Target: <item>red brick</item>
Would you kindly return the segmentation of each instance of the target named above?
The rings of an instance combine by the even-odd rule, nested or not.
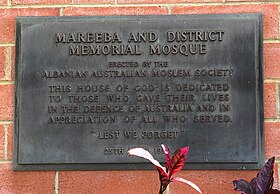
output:
[[[13,148],[13,133],[14,131],[13,126],[12,124],[8,126],[8,139],[6,140],[8,140],[7,144],[8,142],[7,147],[7,158],[8,160],[12,160]]]
[[[267,78],[280,78],[280,57],[279,59],[280,53],[280,43],[265,43],[264,46],[264,77]]]
[[[223,0],[118,0],[118,3],[125,4],[137,3],[138,4],[151,4],[168,3],[188,3],[205,2],[223,2]]]
[[[13,109],[14,95],[14,86],[12,85],[0,85],[0,120],[10,120],[13,118],[13,114],[14,108]]]
[[[267,2],[268,0],[226,0],[226,2]],[[271,2],[279,2],[279,0],[269,0],[270,3]]]
[[[265,83],[264,86],[264,116],[265,118],[269,118],[276,117],[276,84],[274,83]]]
[[[72,2],[72,0],[38,0],[40,1],[36,0],[12,0],[12,5],[21,5],[36,4],[49,4],[47,5],[52,4],[50,5],[55,4],[68,4]]]
[[[0,24],[1,28],[0,29],[0,43],[7,42],[14,42],[15,38],[15,20],[16,16],[58,16],[59,14],[59,9],[57,8],[17,8],[15,9],[0,9],[0,19],[1,17]]]
[[[256,170],[237,170],[233,171],[227,170],[189,170],[185,171],[182,171],[173,177],[181,177],[185,179],[189,180],[195,183],[202,191],[202,193],[213,194],[236,194],[239,192],[233,191],[234,185],[233,187],[232,181],[238,179],[244,179],[248,181],[255,177],[258,171]],[[187,193],[190,194],[199,194],[194,189],[187,185],[183,183],[170,183],[170,193],[183,194]]]
[[[265,154],[266,158],[269,158],[273,156],[280,157],[280,146],[279,142],[280,132],[280,122],[267,122],[269,123],[265,123]]]
[[[167,8],[165,7],[155,6],[151,6],[143,7],[139,6],[137,7],[97,7],[77,8],[79,7],[71,8],[65,8],[64,13],[67,16],[74,16],[98,15],[136,15],[155,14],[167,14],[168,12]]]
[[[59,194],[75,194],[96,193],[117,194],[115,193],[124,194],[137,194],[141,193],[150,194],[158,192],[159,186],[158,174],[156,170],[152,171],[84,171],[80,172],[70,171],[63,171],[59,172]]]
[[[279,187],[279,164],[276,160],[275,162],[274,169],[274,181],[273,188],[278,189]]]
[[[5,155],[4,153],[6,152],[4,151],[5,149],[4,143],[5,139],[4,125],[0,125],[0,160],[3,160]]]
[[[0,5],[7,5],[7,0],[0,0]]]
[[[35,193],[43,193],[47,194],[54,193],[54,171],[40,172],[35,171],[31,172],[13,172],[12,169],[12,165],[9,163],[0,164],[0,193],[11,194],[17,194],[22,193],[20,194]]]
[[[5,78],[5,74],[6,58],[6,47],[0,47],[0,80],[4,80]]]
[[[278,37],[278,6],[273,4],[260,4],[256,5],[217,5],[189,6],[176,6],[172,7],[172,14],[219,14],[240,13],[262,13],[264,17],[263,23],[264,29],[264,37],[267,38],[273,38]]]
[[[114,0],[73,0],[73,4],[83,3],[92,4],[101,4],[110,3],[114,3]]]

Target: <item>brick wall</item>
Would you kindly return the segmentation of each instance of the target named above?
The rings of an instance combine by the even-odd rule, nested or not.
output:
[[[279,15],[280,5],[280,0],[0,0],[0,193],[8,194],[23,193],[68,193],[125,194],[148,194],[157,193],[159,185],[157,171],[58,171],[36,172],[13,172],[11,167],[13,134],[13,106],[14,84],[15,16],[60,16],[97,15],[132,15],[155,14],[193,14],[216,13],[244,13],[261,12],[264,16],[264,74],[265,78],[264,89],[265,121],[265,154],[266,160],[273,155],[277,157],[277,163],[280,163],[280,116],[279,112],[280,60]],[[233,194],[231,181],[236,178],[251,179],[258,171],[204,170],[190,170],[181,172],[180,176],[193,181],[198,184],[204,193],[217,194]],[[169,194],[196,193],[186,185],[178,184],[171,184]],[[278,187],[279,178],[276,172],[276,187]]]

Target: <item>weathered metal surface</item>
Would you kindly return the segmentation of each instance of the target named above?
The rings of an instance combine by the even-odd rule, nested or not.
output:
[[[145,147],[158,159],[163,163],[164,159],[160,145],[163,143],[173,151],[178,148],[189,145],[190,149],[187,159],[186,168],[201,169],[220,169],[259,168],[263,163],[263,111],[262,42],[261,16],[257,14],[245,15],[202,15],[98,17],[34,17],[17,19],[16,61],[15,129],[14,170],[77,169],[142,169],[151,167],[145,160],[127,156],[127,149],[134,147]]]

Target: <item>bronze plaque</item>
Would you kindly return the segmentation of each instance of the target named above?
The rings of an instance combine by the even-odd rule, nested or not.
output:
[[[264,161],[263,150],[263,101],[262,42],[261,14],[248,14],[244,15],[182,15],[160,16],[66,17],[17,17],[16,53],[15,137],[13,166],[15,170],[41,170],[140,169],[152,168],[147,161],[136,157],[127,156],[128,148],[141,147],[148,149],[160,162],[164,162],[164,156],[159,144],[165,144],[172,152],[179,147],[191,146],[185,168],[200,169],[252,169],[261,167]]]

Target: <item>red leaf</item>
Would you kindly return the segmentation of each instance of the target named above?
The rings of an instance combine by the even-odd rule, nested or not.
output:
[[[163,150],[166,157],[166,165],[168,168],[168,174],[166,168],[161,166],[159,162],[153,158],[153,156],[146,150],[142,148],[134,148],[129,150],[127,154],[140,157],[147,159],[153,163],[156,167],[158,171],[159,175],[160,182],[161,182],[159,194],[163,194],[163,193],[166,189],[169,183],[171,182],[171,176],[182,169],[186,160],[186,156],[188,152],[189,148],[190,147],[186,147],[182,148],[176,150],[171,160],[170,159],[169,150],[165,147],[167,146],[162,145]],[[175,183],[177,181],[183,182],[190,185],[198,191],[201,192],[199,188],[193,183],[189,181],[185,180],[181,178],[174,178],[176,179],[172,179]]]
[[[161,176],[161,173],[159,173],[160,175],[160,181],[161,185],[160,183],[160,189],[159,194],[163,194],[167,187],[170,182],[169,177]]]
[[[188,152],[189,148],[188,146],[186,147],[177,149],[172,157],[170,166],[168,170],[167,169],[169,176],[170,177],[174,174],[182,169],[186,160],[186,156]]]
[[[165,145],[161,144],[163,150],[166,158],[166,170],[168,174],[169,165],[170,167],[171,163],[170,155],[169,151]]]
[[[147,159],[155,165],[158,171],[159,175],[159,177],[161,184],[160,192],[163,193],[163,192],[167,187],[170,182],[169,176],[166,171],[165,167],[161,166],[159,162],[153,158],[153,156],[146,150],[142,148],[133,148],[129,150],[128,153],[130,155],[141,157]]]

